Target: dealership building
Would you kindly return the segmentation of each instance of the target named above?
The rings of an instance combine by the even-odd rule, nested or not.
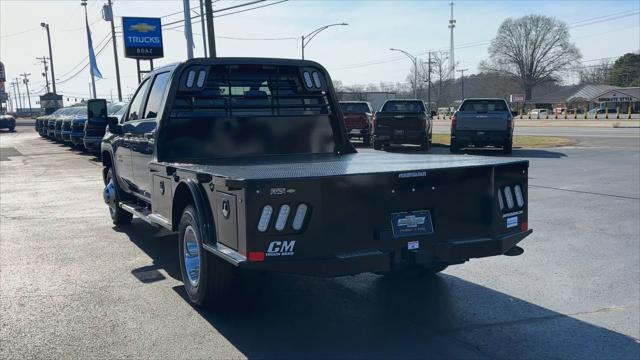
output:
[[[630,108],[632,113],[636,113],[640,112],[640,87],[618,87],[607,85],[575,85],[556,92],[537,97],[526,102],[528,108],[550,109],[559,108],[565,108],[571,110],[575,110],[579,113],[583,113],[593,109],[609,109],[609,112],[615,113],[617,110],[621,113],[628,113]]]

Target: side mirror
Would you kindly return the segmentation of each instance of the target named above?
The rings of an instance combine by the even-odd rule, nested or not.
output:
[[[108,115],[107,114],[107,103],[105,99],[91,99],[87,101],[87,119],[90,120],[97,118],[105,119]]]
[[[433,110],[432,111],[431,109],[430,114],[431,117],[435,117],[437,114],[437,112]]]
[[[517,111],[511,111],[511,115],[514,117],[517,117],[519,115]]]
[[[109,128],[109,132],[116,134],[120,134],[121,132],[121,127],[119,123],[119,119],[116,117],[108,117],[107,120]]]

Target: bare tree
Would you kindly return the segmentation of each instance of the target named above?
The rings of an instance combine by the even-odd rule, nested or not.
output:
[[[579,75],[581,84],[606,84],[608,79],[611,68],[611,62],[604,60],[600,64],[589,66],[584,66],[578,70]]]
[[[431,54],[431,70],[432,74],[431,78],[433,99],[436,103],[438,107],[449,103],[449,99],[445,96],[451,83],[449,74],[450,76],[448,57],[448,53],[444,52],[435,52]],[[423,70],[428,74],[428,68]],[[424,66],[428,66],[428,64],[424,64]]]
[[[415,89],[416,95],[417,93],[417,98],[421,98],[423,93],[427,93],[423,90],[426,86],[425,81],[427,77],[427,71],[425,70],[427,65],[425,62],[418,58],[417,63],[417,69],[412,66],[408,75],[407,76],[406,81],[411,88],[411,89]],[[417,76],[414,75],[417,70]]]
[[[580,51],[570,40],[569,30],[566,24],[553,18],[541,15],[530,15],[517,19],[508,18],[501,25],[496,36],[492,41],[489,48],[490,60],[480,63],[483,71],[496,72],[507,75],[519,80],[528,100],[530,99],[534,88],[538,85],[547,82],[557,81],[559,74],[576,64],[581,57]]]

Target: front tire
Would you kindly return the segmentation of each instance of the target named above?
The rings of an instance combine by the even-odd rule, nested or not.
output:
[[[108,168],[105,178],[105,183],[106,183],[103,195],[105,203],[109,206],[109,211],[114,225],[124,225],[129,224],[132,220],[132,214],[122,209],[119,205],[121,200],[120,195],[120,190],[118,187],[116,177],[115,179],[113,168]]]
[[[203,246],[203,240],[196,210],[192,205],[188,205],[183,212],[179,227],[179,255],[182,278],[188,298],[195,306],[202,307],[220,304],[227,299],[231,292],[235,271],[232,265],[206,251]]]
[[[382,148],[382,142],[380,141],[375,141],[374,140],[373,145],[374,150],[381,150]]]

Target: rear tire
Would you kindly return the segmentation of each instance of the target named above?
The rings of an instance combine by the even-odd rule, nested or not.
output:
[[[382,143],[379,141],[375,141],[374,140],[373,145],[374,150],[381,150],[382,148]]]
[[[132,220],[133,215],[119,207],[119,204],[121,200],[119,188],[112,168],[108,168],[105,180],[106,183],[103,196],[105,201],[109,207],[109,211],[114,225],[128,225]]]
[[[370,147],[371,145],[371,140],[369,135],[364,135],[363,138],[363,145],[366,147]]]
[[[459,145],[455,140],[451,139],[450,144],[450,152],[456,154],[461,152],[461,149]]]
[[[512,152],[512,144],[513,146],[512,140],[509,140],[508,142],[504,144],[503,149],[503,153],[507,154],[511,154]]]
[[[228,299],[231,293],[233,281],[236,276],[236,272],[232,265],[205,250],[202,244],[203,239],[200,230],[200,226],[196,210],[191,204],[184,209],[179,226],[179,255],[182,278],[187,296],[194,305],[200,307],[205,307],[222,304]]]
[[[430,151],[431,147],[431,140],[428,136],[427,138],[423,139],[420,145],[422,150],[429,151]]]

